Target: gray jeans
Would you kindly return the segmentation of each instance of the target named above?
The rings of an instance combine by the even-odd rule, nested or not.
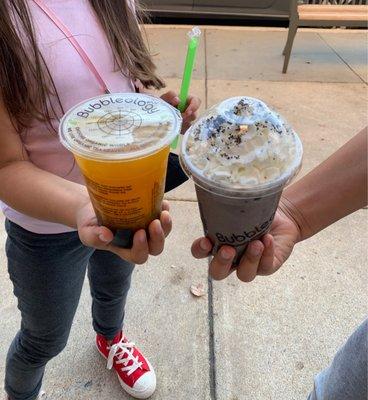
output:
[[[74,316],[79,300],[88,264],[88,274],[93,302],[92,307],[93,327],[96,332],[111,340],[122,327],[126,298],[130,286],[131,276],[134,266],[110,252],[101,251],[86,247],[80,241],[77,232],[49,235],[42,235],[29,232],[11,222],[6,221],[6,228],[8,235],[6,246],[9,274],[14,286],[14,293],[18,300],[18,307],[21,312],[21,326],[8,351],[6,366],[5,389],[12,400],[34,400],[40,390],[45,367],[48,361],[62,351],[66,345]]]
[[[314,388],[313,392],[308,396],[308,400],[367,400],[367,342],[368,320],[365,320],[354,332],[343,346],[336,354],[330,366],[315,377]]]

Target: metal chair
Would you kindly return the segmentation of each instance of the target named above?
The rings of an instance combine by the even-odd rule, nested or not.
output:
[[[294,40],[299,26],[318,27],[346,26],[351,27],[367,27],[368,17],[368,11],[367,0],[308,0],[304,1],[296,0],[290,0],[289,28],[287,41],[283,53],[285,57],[282,72],[286,74]]]

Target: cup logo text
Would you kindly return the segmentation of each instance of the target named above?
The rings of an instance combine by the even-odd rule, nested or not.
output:
[[[250,241],[255,237],[265,233],[271,224],[274,216],[272,215],[268,220],[259,225],[254,227],[251,231],[245,231],[238,233],[232,233],[226,234],[217,232],[216,235],[217,240],[222,244],[229,244],[233,246],[240,246],[245,244]]]
[[[108,98],[100,99],[95,103],[91,103],[84,109],[77,112],[77,115],[82,118],[88,118],[90,114],[97,110],[102,109],[100,108],[108,106],[111,104],[119,104],[123,103],[128,104],[134,104],[139,107],[140,107],[142,111],[146,112],[148,114],[153,114],[160,111],[159,110],[152,101],[147,101],[137,97],[137,98],[132,97],[124,98],[118,98],[120,97],[114,98],[110,97]]]

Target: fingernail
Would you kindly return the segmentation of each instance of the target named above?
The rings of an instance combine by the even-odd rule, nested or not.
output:
[[[199,244],[201,249],[205,251],[208,251],[209,249],[207,242],[205,239],[201,239],[203,240],[200,240]]]
[[[230,250],[226,249],[222,249],[221,252],[221,257],[226,260],[230,260],[232,257],[232,252]]]
[[[255,257],[259,256],[261,254],[262,250],[262,248],[258,245],[251,245],[249,250],[250,254],[251,255]]]
[[[138,241],[141,243],[145,243],[146,239],[146,238],[145,234],[142,233],[144,232],[140,233],[138,237]]]
[[[174,97],[173,101],[174,99],[174,102],[178,102],[176,103],[180,102],[180,101],[179,97]]]
[[[159,235],[161,235],[163,233],[161,225],[157,225],[154,230],[155,230],[155,232]]]
[[[106,243],[107,241],[108,243],[108,239],[106,237],[105,238],[103,234],[99,234],[99,236],[98,236],[101,241]]]

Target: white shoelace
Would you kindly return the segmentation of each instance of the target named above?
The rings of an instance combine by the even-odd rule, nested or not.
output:
[[[121,369],[122,371],[126,371],[128,376],[129,376],[142,366],[142,362],[138,361],[138,356],[136,357],[133,356],[133,351],[135,344],[131,342],[124,342],[122,338],[119,342],[111,346],[110,349],[107,362],[107,368],[110,369],[112,368],[114,362],[114,358],[116,355],[117,359],[116,364],[121,364],[123,365]],[[128,363],[132,360],[132,362],[129,366]]]

